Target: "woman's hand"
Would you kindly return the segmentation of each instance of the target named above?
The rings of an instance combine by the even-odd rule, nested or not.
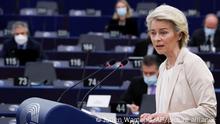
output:
[[[127,105],[129,109],[130,107],[131,112],[138,112],[139,110],[139,106],[138,106],[134,104],[130,104],[132,105]]]
[[[140,118],[140,122],[142,122],[144,124],[162,124],[169,123],[170,122],[170,118],[168,113],[155,113],[153,114],[145,113],[141,115]]]

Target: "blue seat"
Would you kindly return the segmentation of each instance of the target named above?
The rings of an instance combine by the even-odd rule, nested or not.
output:
[[[51,85],[57,78],[55,69],[52,63],[35,62],[28,62],[27,64],[26,62],[24,76],[28,77],[28,78],[31,84],[33,82],[35,83],[44,84],[42,85],[47,84]]]

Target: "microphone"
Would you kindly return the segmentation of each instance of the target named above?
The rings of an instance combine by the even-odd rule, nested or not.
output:
[[[125,59],[121,61],[120,65],[116,68],[110,73],[106,76],[99,82],[86,93],[83,98],[80,105],[80,110],[82,108],[83,104],[83,103],[88,95],[96,88],[104,81],[109,77],[120,68],[124,67],[128,62],[129,61]]]
[[[70,91],[68,90],[70,90],[85,80],[91,77],[92,76],[93,76],[102,70],[106,68],[110,67],[116,63],[117,62],[113,59],[112,59],[108,61],[107,61],[105,65],[99,69],[89,75],[84,78],[83,78],[75,84],[72,86],[63,91],[59,97],[58,96],[57,102],[60,102],[64,95],[68,92]]]
[[[126,60],[125,58],[124,60],[122,60],[120,65],[118,66],[123,67],[128,63],[128,62],[127,58]]]
[[[86,52],[85,63],[83,65],[83,70],[81,79],[84,79],[85,78],[86,70],[86,66],[88,63],[89,58],[90,54],[91,51],[87,50],[84,50],[85,54]],[[78,101],[81,93],[81,89],[80,88],[78,93],[77,91],[76,100],[77,101]],[[82,43],[82,50],[84,48]]]

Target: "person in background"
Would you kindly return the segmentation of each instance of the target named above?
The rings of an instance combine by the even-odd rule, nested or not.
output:
[[[12,26],[11,33],[13,37],[10,39],[5,41],[3,45],[2,56],[5,58],[10,57],[14,57],[17,59],[18,59],[20,65],[24,65],[26,62],[31,61],[36,61],[41,59],[42,58],[41,47],[39,43],[29,38],[29,31],[28,24],[25,22],[21,21],[17,21],[12,24]]]
[[[152,114],[148,113],[143,114],[140,116],[140,120],[143,124],[147,123],[165,124],[163,123],[182,124],[215,124],[215,118],[217,114],[217,104],[214,87],[213,85],[214,81],[212,74],[208,68],[205,63],[200,57],[195,54],[191,52],[186,48],[189,37],[188,28],[188,23],[184,13],[179,10],[178,9],[168,5],[161,5],[155,9],[147,16],[146,20],[149,34],[151,38],[154,47],[158,53],[166,56],[166,60],[160,65],[156,91],[156,112]]]
[[[107,32],[117,31],[123,35],[135,36],[139,36],[137,25],[137,21],[132,18],[131,19],[132,14],[132,10],[130,6],[126,0],[118,0],[115,6],[115,12],[114,12],[112,20],[109,23],[106,28]]]
[[[148,38],[146,40],[142,40],[142,41],[136,43],[135,46],[133,53],[133,56],[142,57],[144,57],[146,55],[156,55],[158,58],[159,63],[161,63],[167,58],[163,55],[159,55],[154,48],[151,41],[150,37],[146,37]]]
[[[148,93],[146,94],[154,95],[156,90],[156,85],[158,73],[158,69],[159,65],[158,60],[156,56],[152,55],[153,56],[144,56],[144,58],[142,62],[142,66],[141,68],[142,72],[142,76],[136,77],[135,77],[131,80],[131,84],[130,84],[128,89],[124,95],[122,99],[123,101],[127,103],[129,108],[132,113],[136,113],[138,114],[140,107],[140,106],[142,99],[142,95]]]
[[[216,48],[219,48],[220,46],[220,31],[218,27],[218,18],[215,14],[209,13],[211,14],[207,14],[204,21],[204,27],[196,30],[193,32],[191,40],[189,43],[189,46],[193,46],[208,45],[212,45]]]

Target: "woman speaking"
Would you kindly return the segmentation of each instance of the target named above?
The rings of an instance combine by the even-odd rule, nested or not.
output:
[[[157,84],[156,97],[156,113],[152,114],[145,113],[140,116],[140,121],[144,123],[159,123],[186,124],[190,123],[197,124],[210,124],[215,123],[216,111],[216,105],[217,105],[215,93],[213,85],[214,81],[213,77],[211,73],[202,59],[196,55],[190,52],[186,47],[189,38],[188,29],[188,25],[187,20],[184,14],[179,10],[175,8],[168,5],[162,5],[158,7],[148,15],[146,20],[149,34],[153,45],[157,52],[166,56],[166,60],[162,63],[159,69],[159,75]]]

